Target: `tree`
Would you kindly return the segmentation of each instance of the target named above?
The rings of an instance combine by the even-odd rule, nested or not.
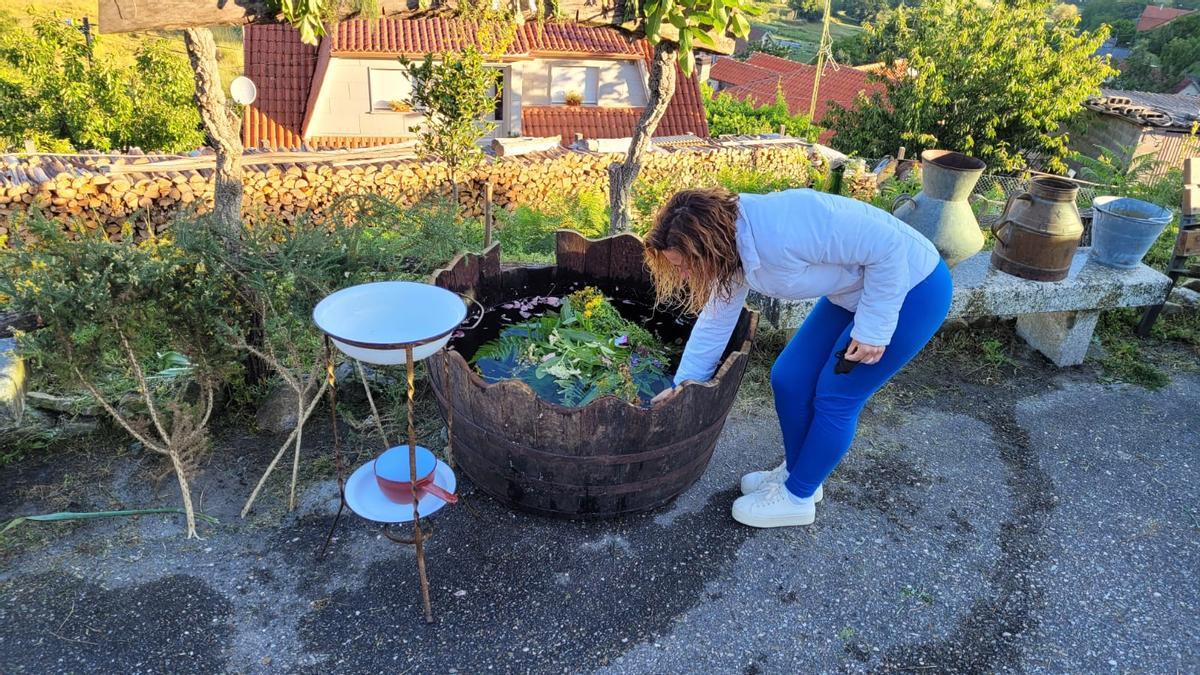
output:
[[[868,35],[864,30],[854,33],[835,38],[832,43],[831,47],[835,61],[840,64],[852,66],[878,62],[882,57],[872,45]]]
[[[1113,21],[1109,24],[1112,37],[1115,39],[1118,46],[1128,46],[1132,44],[1136,35],[1136,23],[1131,19],[1118,19]]]
[[[226,101],[218,67],[215,42],[209,28],[191,27],[184,31],[185,44],[195,79],[195,101],[205,128],[216,152],[216,162],[213,210],[217,224],[232,234],[240,228],[243,192],[241,160],[244,149],[240,134],[240,112]],[[300,30],[302,41],[314,45],[324,33],[324,16],[327,10],[326,0],[280,0],[279,9],[285,19]],[[231,236],[226,240],[236,247],[238,239]]]
[[[412,92],[408,101],[414,109],[424,111],[426,120],[420,132],[420,149],[422,154],[444,162],[448,167],[454,202],[459,202],[458,176],[464,171],[477,165],[484,157],[477,140],[494,129],[496,125],[483,119],[494,110],[503,85],[497,71],[486,66],[487,58],[502,52],[512,37],[512,30],[497,40],[494,33],[502,28],[499,23],[482,23],[480,27],[480,41],[488,51],[473,46],[467,47],[459,54],[441,54],[436,63],[430,54],[419,64],[406,63],[412,84]]]
[[[699,43],[714,49],[718,46],[715,37],[730,33],[742,39],[748,35],[750,27],[747,17],[759,13],[752,0],[650,0],[641,6],[645,14],[644,31],[654,49],[649,78],[649,95],[647,103],[635,129],[625,160],[609,166],[610,188],[611,234],[628,230],[632,219],[630,208],[632,187],[641,167],[641,159],[675,92],[676,61],[685,76],[690,77],[694,71],[695,61],[694,47]]]
[[[1073,24],[1078,23],[1080,16],[1080,10],[1076,5],[1067,3],[1061,3],[1054,6],[1050,11],[1049,17],[1051,22],[1058,23],[1068,23]]]
[[[1112,83],[1115,88],[1125,90],[1156,92],[1164,90],[1164,82],[1160,75],[1161,71],[1157,58],[1148,51],[1147,44],[1143,41],[1134,46],[1125,62],[1120,74]]]
[[[241,142],[239,113],[226,101],[216,58],[216,46],[210,30],[206,28],[188,28],[184,33],[186,48],[194,71],[196,104],[216,152],[216,162],[213,211],[218,225],[231,234],[238,231],[241,225],[241,208],[243,193],[241,159],[244,148]],[[228,241],[236,245],[237,238],[230,236]]]
[[[888,36],[885,53],[889,60],[906,56],[910,74],[884,81],[885,91],[868,99],[861,96],[853,109],[834,106],[826,122],[836,131],[835,144],[842,150],[869,157],[887,155],[900,145],[916,151],[942,147],[977,156],[999,171],[1024,167],[1023,153],[1037,152],[1047,156],[1050,168],[1063,171],[1068,140],[1059,127],[1079,112],[1082,101],[1098,92],[1100,83],[1116,72],[1094,53],[1107,37],[1106,27],[1092,33],[1077,31],[1074,21],[1057,23],[1047,20],[1053,3],[1049,0],[1009,0],[990,5],[952,0],[928,0],[916,8],[902,7],[881,15],[879,23],[867,28],[874,37]]]
[[[834,12],[842,14],[854,21],[863,22],[872,20],[879,13],[899,3],[894,0],[844,0],[835,3]]]
[[[788,6],[792,11],[795,19],[811,21],[820,19],[822,13],[823,5],[822,0],[788,0]]]
[[[1089,0],[1081,5],[1081,27],[1086,30],[1095,30],[1106,24],[1111,25],[1115,22],[1122,19],[1136,21],[1147,4],[1144,0]]]
[[[94,52],[102,39],[97,35],[91,48],[79,30],[50,15],[35,16],[32,32],[13,23],[0,26],[0,148],[20,147],[27,138],[42,150],[67,151],[74,149],[120,150],[135,146],[147,150],[180,151],[194,149],[203,142],[198,115],[191,105],[192,87],[186,62],[166,49],[164,40],[147,40],[137,49],[132,63],[119,63]]]

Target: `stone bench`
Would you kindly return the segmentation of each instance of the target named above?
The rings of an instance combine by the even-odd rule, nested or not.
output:
[[[1145,265],[1132,270],[1118,270],[1087,262],[1089,248],[1082,248],[1077,251],[1067,278],[1057,282],[1039,282],[1022,279],[993,269],[990,264],[990,252],[981,252],[959,264],[952,271],[955,289],[949,316],[966,318],[988,316],[1017,317],[1017,333],[1028,343],[1060,367],[1080,364],[1084,361],[1100,311],[1117,308],[1149,306],[1161,302],[1168,291],[1170,281],[1165,275]],[[752,294],[750,302],[761,310],[764,318],[776,327],[789,330],[799,326],[816,301],[784,301]]]

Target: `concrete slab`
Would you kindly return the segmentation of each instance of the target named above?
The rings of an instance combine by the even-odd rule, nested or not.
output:
[[[1067,278],[1057,282],[1038,282],[1022,279],[992,268],[990,264],[990,252],[981,252],[957,265],[952,272],[955,290],[949,317],[1014,316],[1046,312],[1060,312],[1146,306],[1162,302],[1171,281],[1165,275],[1145,265],[1133,270],[1118,270],[1088,261],[1090,248],[1084,247],[1077,251]],[[799,325],[815,303],[815,299],[795,301],[778,300],[752,293],[750,302],[762,311],[764,318],[779,328],[790,329]]]
[[[459,505],[437,516],[428,555],[436,624],[422,623],[411,550],[382,540],[377,527],[352,517],[345,523],[326,562],[313,561],[336,504],[336,490],[328,480],[309,487],[299,514],[240,521],[235,514],[247,487],[215,471],[197,481],[207,511],[223,519],[202,541],[184,541],[174,516],[83,523],[75,532],[0,567],[0,661],[8,672],[585,672],[630,673],[694,672],[1191,672],[1200,664],[1200,607],[1196,441],[1200,377],[1188,375],[1156,393],[1037,374],[1028,376],[1018,396],[1010,385],[923,391],[930,379],[915,381],[903,407],[869,406],[854,450],[831,478],[814,527],[762,531],[736,526],[728,516],[739,474],[776,463],[782,450],[775,420],[765,414],[733,415],[708,472],[683,498],[659,512],[612,522],[572,523],[513,513],[467,486]],[[104,496],[128,504],[175,503],[169,488],[157,497],[138,477],[143,457],[125,457]],[[276,494],[264,496],[262,510],[279,504]]]

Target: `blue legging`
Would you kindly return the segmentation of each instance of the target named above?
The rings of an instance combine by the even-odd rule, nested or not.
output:
[[[836,353],[849,343],[855,315],[822,297],[773,365],[771,376],[776,408],[781,424],[789,476],[786,483],[787,490],[800,497],[810,497],[846,454],[854,438],[859,414],[868,399],[923,348],[938,330],[947,315],[952,297],[952,283],[949,271],[943,262],[926,279],[909,291],[901,307],[896,330],[880,361],[872,365],[856,365],[849,374],[835,374]]]

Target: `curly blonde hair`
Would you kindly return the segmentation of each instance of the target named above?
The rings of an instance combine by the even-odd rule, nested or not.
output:
[[[712,298],[729,299],[735,286],[741,282],[744,274],[736,243],[736,224],[738,216],[738,196],[723,188],[680,190],[660,209],[650,230],[644,240],[646,262],[654,280],[659,303],[678,307],[691,314],[698,314]],[[683,258],[690,273],[685,280],[663,253],[669,250],[677,251]]]

